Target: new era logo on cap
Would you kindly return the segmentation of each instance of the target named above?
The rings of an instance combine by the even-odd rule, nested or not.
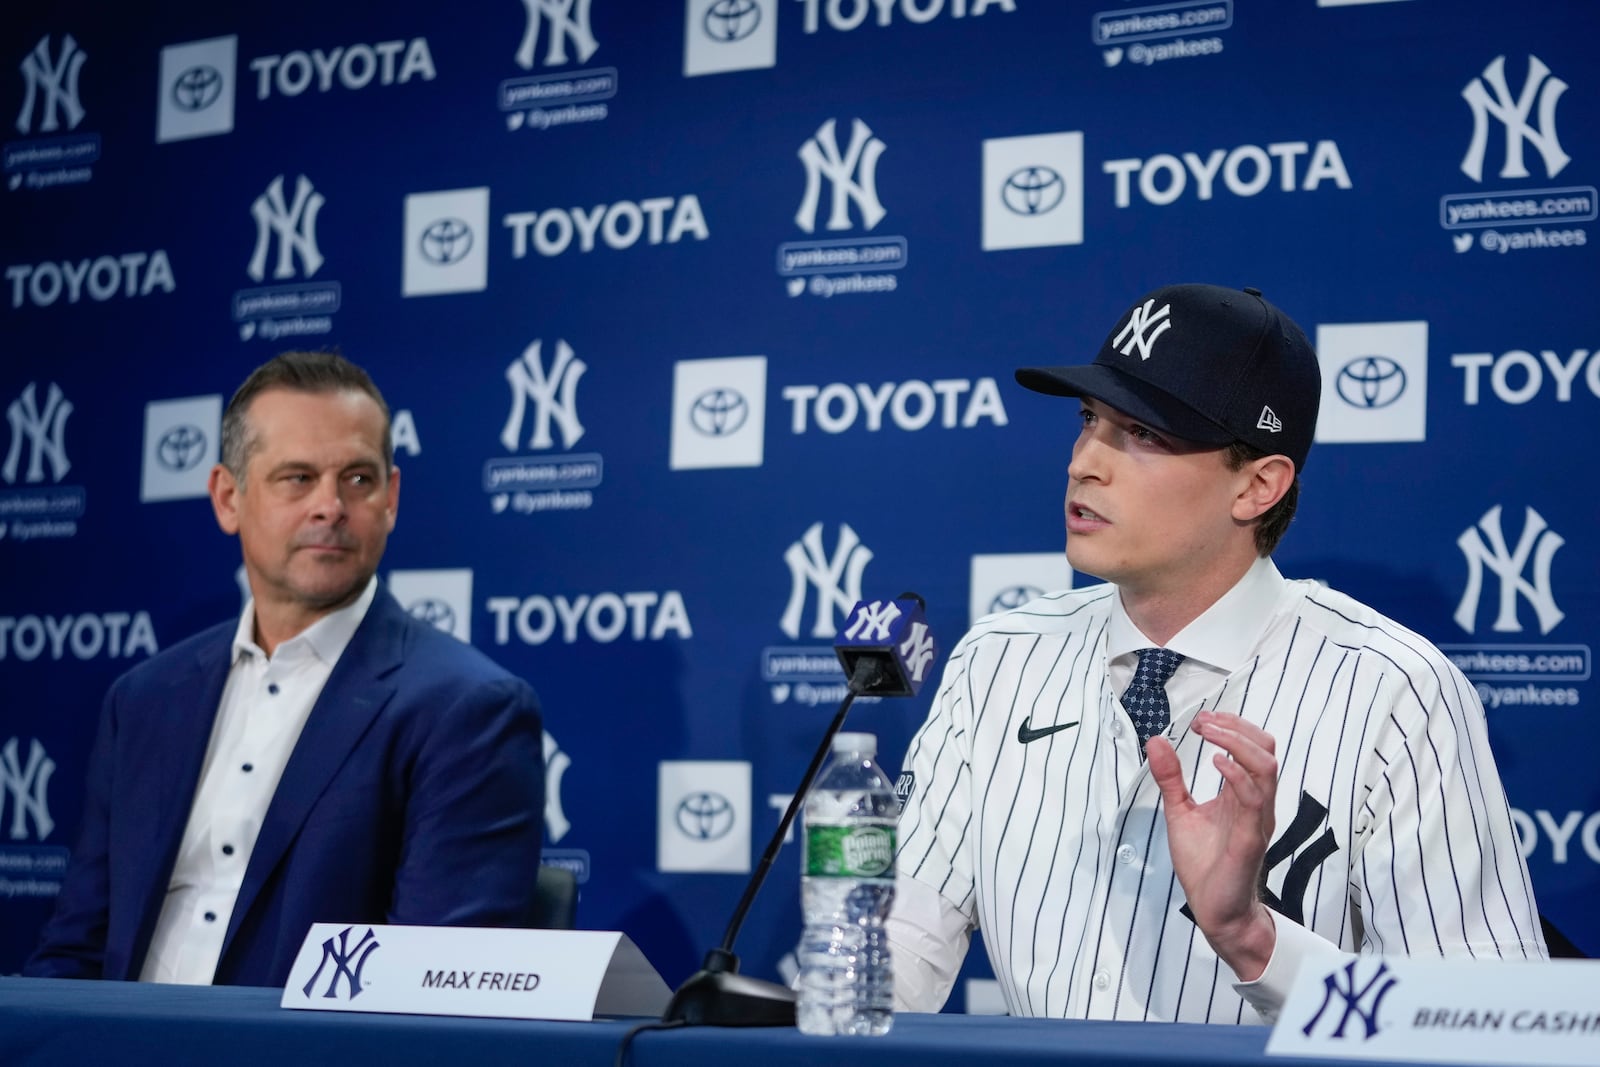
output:
[[[1257,428],[1273,433],[1281,432],[1283,428],[1282,422],[1269,406],[1264,406],[1256,424]]]

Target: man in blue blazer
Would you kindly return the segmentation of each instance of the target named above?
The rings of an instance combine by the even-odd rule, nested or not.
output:
[[[374,577],[397,512],[399,473],[393,463],[387,406],[366,373],[334,354],[288,353],[257,369],[234,396],[224,416],[222,462],[211,474],[210,495],[221,528],[239,536],[252,595],[242,616],[172,647],[119,678],[108,693],[89,767],[83,829],[53,915],[24,971],[26,975],[281,986],[312,922],[525,926],[533,923],[544,799],[541,722],[533,690],[474,649],[407,615]]]

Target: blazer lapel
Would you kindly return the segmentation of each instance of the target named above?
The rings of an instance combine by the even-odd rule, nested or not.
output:
[[[126,807],[123,812],[128,862],[126,881],[115,892],[126,899],[140,902],[129,961],[142,961],[161,909],[192,806],[230,666],[229,656],[236,624],[220,627],[217,638],[204,642],[199,652],[144,699],[137,713],[148,720],[136,735],[151,742],[130,754],[142,767],[135,784],[150,782],[149,806],[136,797],[119,791],[114,801]],[[142,811],[147,819],[137,820]]]
[[[387,677],[403,662],[405,614],[385,588],[380,587],[367,613],[337,663],[309,715],[272,798],[252,852],[231,917],[221,956],[226,957],[243,918],[255,903],[263,887],[292,844],[313,807],[396,689]]]

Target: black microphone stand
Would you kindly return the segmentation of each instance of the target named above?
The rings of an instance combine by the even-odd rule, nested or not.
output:
[[[796,998],[792,989],[737,973],[740,961],[731,949],[748,912],[778,854],[799,809],[816,778],[856,696],[873,688],[886,673],[882,662],[867,656],[858,660],[848,684],[849,690],[828,728],[736,908],[719,947],[709,950],[700,969],[676,990],[663,1015],[661,1021],[694,1025],[737,1026],[794,1026],[796,1019]]]

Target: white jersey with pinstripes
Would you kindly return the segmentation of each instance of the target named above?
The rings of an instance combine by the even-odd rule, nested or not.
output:
[[[1101,585],[1053,594],[978,622],[953,651],[931,714],[911,743],[905,764],[913,789],[900,818],[898,875],[938,892],[945,929],[890,930],[898,974],[916,965],[917,945],[964,941],[978,927],[1006,1002],[1013,1015],[1206,1022],[1258,1022],[1231,974],[1184,912],[1185,896],[1172,870],[1160,798],[1107,676],[1106,637],[1115,587]],[[1429,956],[1526,958],[1545,955],[1531,886],[1487,739],[1482,707],[1463,675],[1425,639],[1348,597],[1310,582],[1290,582],[1249,658],[1195,705],[1172,708],[1171,738],[1196,801],[1216,796],[1223,782],[1210,757],[1219,751],[1188,729],[1202,709],[1237,713],[1274,735],[1280,774],[1263,897],[1280,915],[1345,951]],[[946,984],[912,1007],[936,1011],[949,991]],[[1075,723],[1024,744],[1018,733],[1027,720],[1030,732]]]

